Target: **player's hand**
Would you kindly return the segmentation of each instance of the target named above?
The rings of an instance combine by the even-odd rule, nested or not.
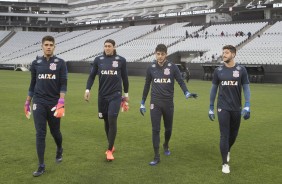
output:
[[[123,97],[122,95],[121,106],[121,112],[127,112],[129,109],[129,104],[127,100],[128,100],[128,97]]]
[[[241,114],[245,120],[249,119],[250,117],[250,104],[249,103],[245,103],[245,106],[241,112]]]
[[[198,95],[194,93],[189,93],[187,90],[185,93],[185,97],[186,99],[191,98],[195,98],[195,100],[198,96]]]
[[[64,102],[64,98],[60,98],[58,101],[58,104],[50,110],[52,111],[56,111],[54,113],[54,115],[56,118],[60,118],[64,116],[65,115]]]
[[[84,97],[85,101],[89,102],[90,96],[90,90],[87,89],[85,92]]]
[[[27,119],[30,119],[31,112],[30,109],[30,101],[28,100],[26,100],[24,107],[24,109],[25,115]]]
[[[140,107],[140,112],[143,117],[146,111],[145,104],[145,103],[142,99]]]
[[[213,105],[210,105],[210,107],[208,115],[211,121],[214,121],[215,120],[214,107]]]

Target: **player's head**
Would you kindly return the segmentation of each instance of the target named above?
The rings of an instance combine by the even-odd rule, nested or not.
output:
[[[115,45],[115,41],[111,39],[107,39],[104,43],[104,54],[107,55],[114,55],[118,54],[116,52]]]
[[[234,46],[230,45],[227,45],[223,47],[223,49],[222,58],[225,63],[230,63],[228,62],[233,61],[236,55],[236,48]]]
[[[155,49],[155,54],[157,62],[162,65],[165,61],[167,56],[167,49],[166,45],[162,44],[158,44],[156,48]]]
[[[42,38],[42,49],[44,53],[44,56],[47,57],[51,57],[53,55],[55,47],[55,41],[54,37],[50,36],[46,36]]]

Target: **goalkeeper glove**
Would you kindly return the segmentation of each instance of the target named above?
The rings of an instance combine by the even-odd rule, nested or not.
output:
[[[244,107],[242,111],[241,110],[241,114],[245,120],[249,119],[250,117],[250,103],[248,102],[246,102]]]
[[[30,111],[30,101],[26,100],[24,107],[24,109],[25,115],[27,119],[30,119],[31,112]]]
[[[194,93],[189,93],[187,90],[185,93],[185,97],[186,99],[191,98],[197,98],[198,96],[198,95]]]
[[[140,107],[140,112],[143,117],[146,111],[144,99],[143,101],[142,99]]]
[[[125,97],[122,96],[121,105],[121,112],[127,112],[129,110],[129,106],[128,102],[127,102]]]
[[[65,115],[64,102],[64,98],[60,98],[58,101],[58,104],[50,110],[52,111],[56,111],[54,113],[54,115],[56,118],[60,118]]]
[[[215,117],[214,110],[214,105],[210,105],[210,107],[208,115],[211,121],[214,121]]]

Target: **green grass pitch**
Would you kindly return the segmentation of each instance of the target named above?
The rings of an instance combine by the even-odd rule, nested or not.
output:
[[[190,99],[186,100],[177,83],[175,87],[175,107],[173,132],[170,144],[171,156],[166,156],[161,152],[161,163],[154,167],[147,165],[153,158],[153,152],[151,140],[151,128],[148,99],[146,103],[147,111],[144,117],[140,115],[139,108],[144,82],[144,77],[130,77],[130,107],[129,112],[119,114],[118,123],[118,132],[115,144],[116,149],[114,162],[105,161],[105,153],[107,146],[106,138],[102,120],[97,119],[97,90],[98,82],[97,78],[91,93],[90,103],[85,102],[83,98],[88,74],[69,74],[68,91],[66,98],[66,115],[62,120],[61,128],[63,136],[64,157],[61,164],[55,164],[55,155],[56,147],[48,128],[45,156],[46,173],[38,178],[33,178],[32,173],[37,167],[37,159],[35,147],[35,131],[33,119],[27,120],[24,115],[23,108],[30,80],[30,72],[0,71],[0,108],[1,112],[0,131],[0,183],[10,184],[27,183],[54,184],[73,183],[84,184],[93,183],[104,184],[108,183],[127,184],[152,184],[176,184],[189,183],[193,184],[248,183],[281,183],[282,169],[282,138],[281,134],[282,130],[281,100],[282,84],[251,84],[251,119],[247,121],[242,120],[238,138],[231,152],[231,172],[228,176],[221,173],[221,159],[219,149],[219,126],[217,121],[212,122],[208,119],[209,93],[211,85],[211,81],[190,80],[188,84],[189,91],[199,94],[198,100]],[[163,142],[163,126],[162,124],[161,143]]]

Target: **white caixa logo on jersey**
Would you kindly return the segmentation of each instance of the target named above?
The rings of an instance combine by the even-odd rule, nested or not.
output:
[[[54,63],[50,63],[50,68],[49,66],[50,70],[56,70],[56,65],[58,65]]]
[[[170,69],[169,68],[165,68],[164,71],[164,75],[170,75]]]
[[[116,67],[114,68],[118,67],[118,61],[113,61],[112,63],[112,67]]]
[[[239,71],[233,71],[233,77],[238,78],[239,76]]]

